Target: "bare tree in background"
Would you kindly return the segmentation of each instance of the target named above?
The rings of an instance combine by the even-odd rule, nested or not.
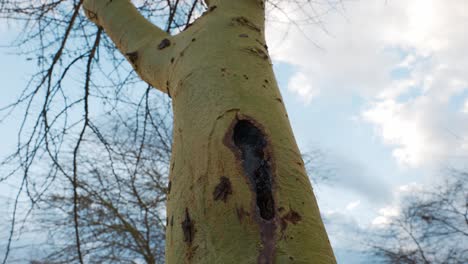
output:
[[[83,143],[84,149],[93,149],[93,152],[81,153],[78,158],[79,174],[83,180],[79,180],[78,207],[81,245],[90,263],[134,263],[135,259],[148,263],[164,263],[164,239],[166,220],[164,210],[167,188],[167,178],[169,166],[171,139],[170,116],[161,114],[152,123],[144,116],[137,118],[127,117],[125,125],[116,121],[103,137],[110,140],[104,148],[98,139],[89,139]],[[75,242],[66,238],[73,237],[74,228],[73,213],[74,201],[69,185],[65,180],[62,191],[51,190],[39,203],[40,209],[38,220],[44,230],[48,230],[49,252],[40,260],[48,263],[73,263],[78,261]],[[135,127],[148,126],[139,134],[135,134]],[[102,154],[107,152],[109,158],[101,159]],[[113,121],[107,121],[106,125],[111,125]],[[150,109],[155,114],[158,110]]]
[[[30,200],[26,215],[37,208],[58,209],[64,212],[67,225],[72,224],[72,232],[68,236],[67,252],[76,251],[68,256],[53,254],[49,256],[53,260],[83,262],[83,256],[99,257],[97,249],[103,249],[101,259],[105,258],[104,252],[110,252],[123,260],[132,258],[131,252],[117,252],[120,245],[107,243],[103,240],[126,235],[141,248],[135,251],[149,263],[160,257],[155,249],[160,241],[150,241],[158,238],[157,232],[142,239],[128,229],[118,234],[118,225],[124,225],[122,220],[115,225],[116,229],[104,229],[100,226],[93,225],[93,216],[106,221],[122,215],[125,221],[129,221],[135,212],[146,212],[144,206],[153,206],[146,217],[155,223],[166,218],[160,215],[160,202],[164,202],[163,188],[156,188],[155,193],[137,202],[135,211],[121,211],[121,202],[129,202],[138,197],[140,192],[145,192],[146,182],[135,183],[139,174],[151,183],[157,175],[164,175],[164,171],[145,171],[143,164],[159,155],[142,155],[156,150],[147,144],[151,126],[161,133],[167,128],[150,105],[161,97],[141,81],[130,66],[125,63],[126,58],[118,53],[114,45],[101,29],[88,21],[82,11],[83,1],[35,1],[1,0],[0,5],[0,17],[19,29],[21,33],[13,46],[17,53],[36,63],[39,70],[31,79],[16,101],[0,109],[0,122],[4,121],[13,113],[24,112],[19,129],[17,151],[1,163],[11,169],[9,173],[0,175],[0,182],[14,184],[19,188],[11,209],[12,215],[8,238],[4,240],[5,253],[2,262],[7,264],[15,233],[21,230],[18,225],[19,211],[24,210],[19,203],[22,198]],[[177,33],[184,30],[207,10],[205,3],[199,0],[164,0],[158,1],[138,1],[139,12],[169,33]],[[342,1],[325,1],[327,8],[315,7],[324,4],[301,0],[291,2],[299,10],[321,10],[314,13],[305,13],[301,20],[292,21],[294,25],[320,23],[319,16],[340,5]],[[109,123],[101,120],[110,115],[117,118],[120,125],[131,130],[134,135],[133,141],[121,142],[108,129]],[[270,10],[278,9],[281,1],[268,1]],[[145,223],[133,220],[139,233],[143,233]],[[127,184],[119,195],[113,197],[114,187]],[[126,122],[133,110],[136,122]],[[130,149],[118,145],[130,142],[134,149]],[[159,203],[153,204],[145,199],[155,199]],[[157,146],[158,151],[169,151],[168,145],[162,150]],[[125,188],[131,187],[132,183],[137,184],[135,190]],[[101,241],[100,245],[92,245],[91,241]],[[167,183],[165,179],[159,179],[159,184]],[[57,188],[63,188],[63,193],[56,192]],[[98,179],[109,179],[108,183]],[[102,241],[96,238],[102,234]],[[70,239],[71,234],[74,238],[73,243]],[[114,170],[117,165],[120,172]],[[110,168],[104,171],[98,168]]]
[[[128,263],[140,259],[148,263],[163,263],[164,249],[165,215],[164,210],[167,188],[167,179],[171,145],[171,118],[170,110],[163,100],[156,104],[145,100],[136,109],[126,106],[123,112],[117,110],[110,116],[102,117],[98,124],[103,128],[99,137],[93,134],[82,141],[83,150],[78,153],[76,159],[78,166],[77,175],[79,175],[77,198],[77,209],[75,205],[73,187],[66,176],[53,175],[53,181],[46,181],[52,176],[35,171],[30,182],[31,186],[28,195],[34,198],[34,211],[26,223],[33,227],[28,230],[23,227],[24,223],[20,217],[18,232],[26,233],[26,243],[19,242],[15,248],[19,253],[10,257],[8,263],[23,263],[28,260],[33,260],[39,263],[73,263],[78,261],[75,240],[71,239],[75,231],[74,214],[75,210],[80,217],[78,221],[81,246],[90,263]],[[62,164],[62,169],[68,173],[73,173],[74,152],[63,152],[64,161],[68,158],[70,162]],[[47,192],[41,182],[45,180],[47,184]],[[42,254],[31,254],[32,248]]]
[[[309,176],[314,184],[322,184],[327,182],[331,182],[335,180],[336,174],[334,166],[328,162],[327,151],[319,147],[313,147],[306,152],[302,154],[305,166]]]
[[[372,245],[372,253],[380,257],[382,263],[401,263],[414,264],[419,263],[430,264],[434,263],[457,264],[468,263],[468,172],[451,171],[449,176],[444,185],[429,191],[414,194],[403,200],[403,204],[399,215],[391,219],[388,225],[383,228],[377,239]]]
[[[167,166],[170,147],[171,120],[161,121],[161,115],[170,111],[170,103],[140,81],[132,69],[125,63],[125,58],[116,52],[114,46],[100,29],[86,19],[82,11],[82,1],[0,1],[0,16],[14,27],[22,28],[12,47],[19,55],[36,62],[39,69],[15,102],[0,109],[2,122],[15,112],[25,112],[18,134],[18,147],[16,152],[2,162],[3,166],[12,168],[8,174],[0,175],[0,182],[6,182],[19,189],[12,205],[11,225],[8,237],[1,239],[1,246],[5,249],[2,262],[7,264],[15,234],[22,231],[21,222],[25,216],[20,211],[38,209],[45,214],[55,207],[64,211],[63,218],[44,217],[43,221],[58,221],[64,229],[54,229],[69,232],[64,240],[57,240],[58,245],[66,241],[67,250],[61,255],[50,255],[55,260],[73,260],[77,263],[77,248],[99,238],[90,235],[97,232],[101,237],[116,238],[131,234],[128,229],[120,233],[110,228],[106,230],[98,223],[93,225],[91,215],[104,217],[107,222],[119,212],[127,222],[134,213],[144,213],[147,224],[164,219],[161,208],[165,198],[161,194],[165,188],[155,188],[148,198],[146,193],[135,206],[121,213],[123,202],[137,198],[136,194],[147,191],[151,185],[144,184],[139,176],[144,176],[146,182],[163,175],[158,184],[167,184],[167,172],[155,166],[148,172],[148,162],[165,156],[166,160],[157,162]],[[201,1],[145,1],[140,3],[140,11],[158,24],[164,24],[167,32],[180,31],[202,13],[205,7]],[[144,245],[139,242],[138,254],[145,253],[147,257],[160,258],[161,224],[150,226],[159,232],[157,237],[152,234],[150,243],[147,236],[142,237],[152,246],[141,250]],[[128,258],[134,255],[127,252],[134,241],[129,240],[120,245],[116,243],[100,245],[103,257],[110,250],[116,254],[118,248],[127,248],[121,256]],[[112,124],[119,124],[118,130],[129,136],[125,143],[107,128]],[[91,197],[108,200],[95,201],[99,206],[85,207]],[[91,256],[96,256],[99,248],[85,246]],[[139,229],[144,223],[132,219],[133,228]],[[164,147],[149,145],[162,140],[166,140]],[[29,199],[29,206],[21,206],[21,200]],[[156,112],[154,108],[156,101],[160,102]],[[95,214],[97,210],[106,212],[106,214]],[[109,195],[118,189],[119,195]],[[107,122],[109,115],[116,119]],[[52,252],[60,253],[60,246]],[[152,203],[146,199],[157,198]],[[156,243],[160,247],[154,251]],[[62,187],[64,192],[57,192]]]

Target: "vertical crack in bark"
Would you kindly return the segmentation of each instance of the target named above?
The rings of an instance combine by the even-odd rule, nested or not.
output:
[[[191,244],[193,240],[194,236],[194,223],[190,216],[188,208],[186,208],[185,211],[185,218],[181,225],[183,232],[184,238],[184,242]]]
[[[254,124],[247,120],[239,120],[234,128],[233,139],[234,143],[240,151],[242,156],[242,164],[245,172],[256,194],[256,204],[262,219],[267,220],[272,220],[275,215],[275,209],[272,188],[272,177],[271,168],[266,153],[267,141],[264,134]]]
[[[232,185],[230,181],[227,177],[224,176],[220,178],[220,183],[216,186],[214,191],[213,194],[214,201],[221,200],[224,202],[226,202],[229,195],[232,194]]]

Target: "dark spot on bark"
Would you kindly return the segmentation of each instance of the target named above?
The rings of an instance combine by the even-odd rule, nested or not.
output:
[[[192,38],[192,40],[190,41],[195,42],[196,40],[196,38]]]
[[[186,208],[185,211],[185,218],[181,225],[184,237],[184,242],[191,244],[194,238],[194,223],[190,216],[188,208]]]
[[[260,44],[263,48],[266,48],[264,49],[268,51],[268,46],[264,43],[261,41],[257,39],[256,38],[256,42]]]
[[[284,219],[280,219],[280,222],[281,232],[284,233],[284,230],[285,231],[287,227],[287,223]],[[283,235],[282,233],[282,237],[284,237],[284,234]]]
[[[167,95],[171,98],[172,98],[170,90],[170,82],[168,81],[166,81],[166,89]]]
[[[291,256],[288,258],[292,261],[294,261],[294,258]]]
[[[250,78],[248,76],[244,74],[244,76],[243,74],[244,79],[248,80]]]
[[[236,17],[232,19],[235,25],[243,26],[248,28],[252,30],[257,32],[261,32],[261,29],[256,25],[250,21],[245,17],[241,17]]]
[[[267,60],[269,57],[267,53],[260,48],[256,47],[249,47],[244,50],[251,54],[255,55],[265,60]]]
[[[266,8],[265,7],[265,1],[261,0],[257,2],[259,3],[259,4],[262,9]]]
[[[170,194],[171,188],[171,181],[169,181],[168,184],[167,190],[167,194]]]
[[[132,64],[135,64],[138,59],[138,52],[136,51],[134,52],[130,52],[125,54],[128,58]]]
[[[301,215],[297,212],[291,209],[290,210],[288,213],[281,217],[281,221],[280,222],[281,226],[281,230],[283,233],[286,229],[288,225],[288,222],[294,224],[294,225],[298,224],[298,222],[302,220],[302,219]]]
[[[226,68],[221,68],[222,73],[223,72],[226,72]]]
[[[221,200],[225,202],[226,202],[229,195],[232,194],[232,186],[230,181],[229,178],[223,176],[223,177],[220,178],[220,182],[215,188],[213,195],[215,201],[217,200]]]
[[[246,211],[245,211],[243,207],[236,207],[236,213],[238,218],[241,223],[245,215],[246,216],[250,216],[250,214]]]
[[[171,45],[171,43],[169,39],[166,38],[162,40],[158,46],[158,49],[162,50],[163,49]]]
[[[278,210],[280,212],[284,211],[284,207],[279,207]]]
[[[172,228],[173,226],[173,219],[174,221],[173,216],[171,216],[170,224]]]
[[[170,61],[172,64],[174,62],[174,58],[172,57]]]
[[[84,9],[87,16],[90,20],[97,20],[98,18],[97,14],[96,13],[89,10],[85,8]]]
[[[266,78],[264,81],[265,83],[269,83],[269,82]]]
[[[248,34],[240,34],[239,37],[244,38],[248,38],[249,37]]]
[[[181,57],[184,56],[184,51],[181,51],[180,54]]]
[[[272,220],[275,214],[275,208],[272,190],[272,176],[271,167],[265,152],[265,148],[267,147],[267,141],[263,132],[251,122],[247,120],[239,120],[234,128],[233,135],[233,140],[239,151],[240,149],[244,171],[252,186],[256,197],[256,204],[261,218],[265,220]]]

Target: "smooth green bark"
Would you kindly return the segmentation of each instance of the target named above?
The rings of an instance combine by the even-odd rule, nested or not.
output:
[[[302,159],[294,138],[272,69],[264,36],[264,1],[252,0],[210,0],[210,10],[185,31],[175,36],[170,36],[148,24],[126,0],[100,1],[84,1],[88,14],[96,23],[102,26],[133,65],[138,74],[146,81],[172,97],[174,116],[174,136],[167,210],[168,223],[166,238],[166,262],[170,264],[177,263],[336,263]],[[242,154],[242,150],[234,141],[234,127],[242,120],[257,128],[265,142],[261,152],[254,150],[252,155],[261,155],[261,159]],[[274,215],[269,219],[262,218],[257,198],[261,196],[257,188],[260,175],[267,175],[272,183],[271,190]],[[249,160],[254,164],[252,176],[248,174]],[[114,24],[115,17],[124,18],[127,22]],[[127,33],[134,27],[138,28],[141,22],[140,30]]]

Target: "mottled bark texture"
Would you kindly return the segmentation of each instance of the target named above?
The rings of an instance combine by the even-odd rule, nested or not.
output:
[[[264,35],[264,2],[257,0],[210,0],[208,11],[183,32],[170,36],[145,20],[127,0],[85,0],[85,9],[89,18],[102,27],[133,66],[141,78],[172,97],[174,117],[173,151],[170,176],[171,188],[168,195],[167,216],[170,221],[166,236],[166,263],[336,263],[300,153],[296,144],[273,72]]]

